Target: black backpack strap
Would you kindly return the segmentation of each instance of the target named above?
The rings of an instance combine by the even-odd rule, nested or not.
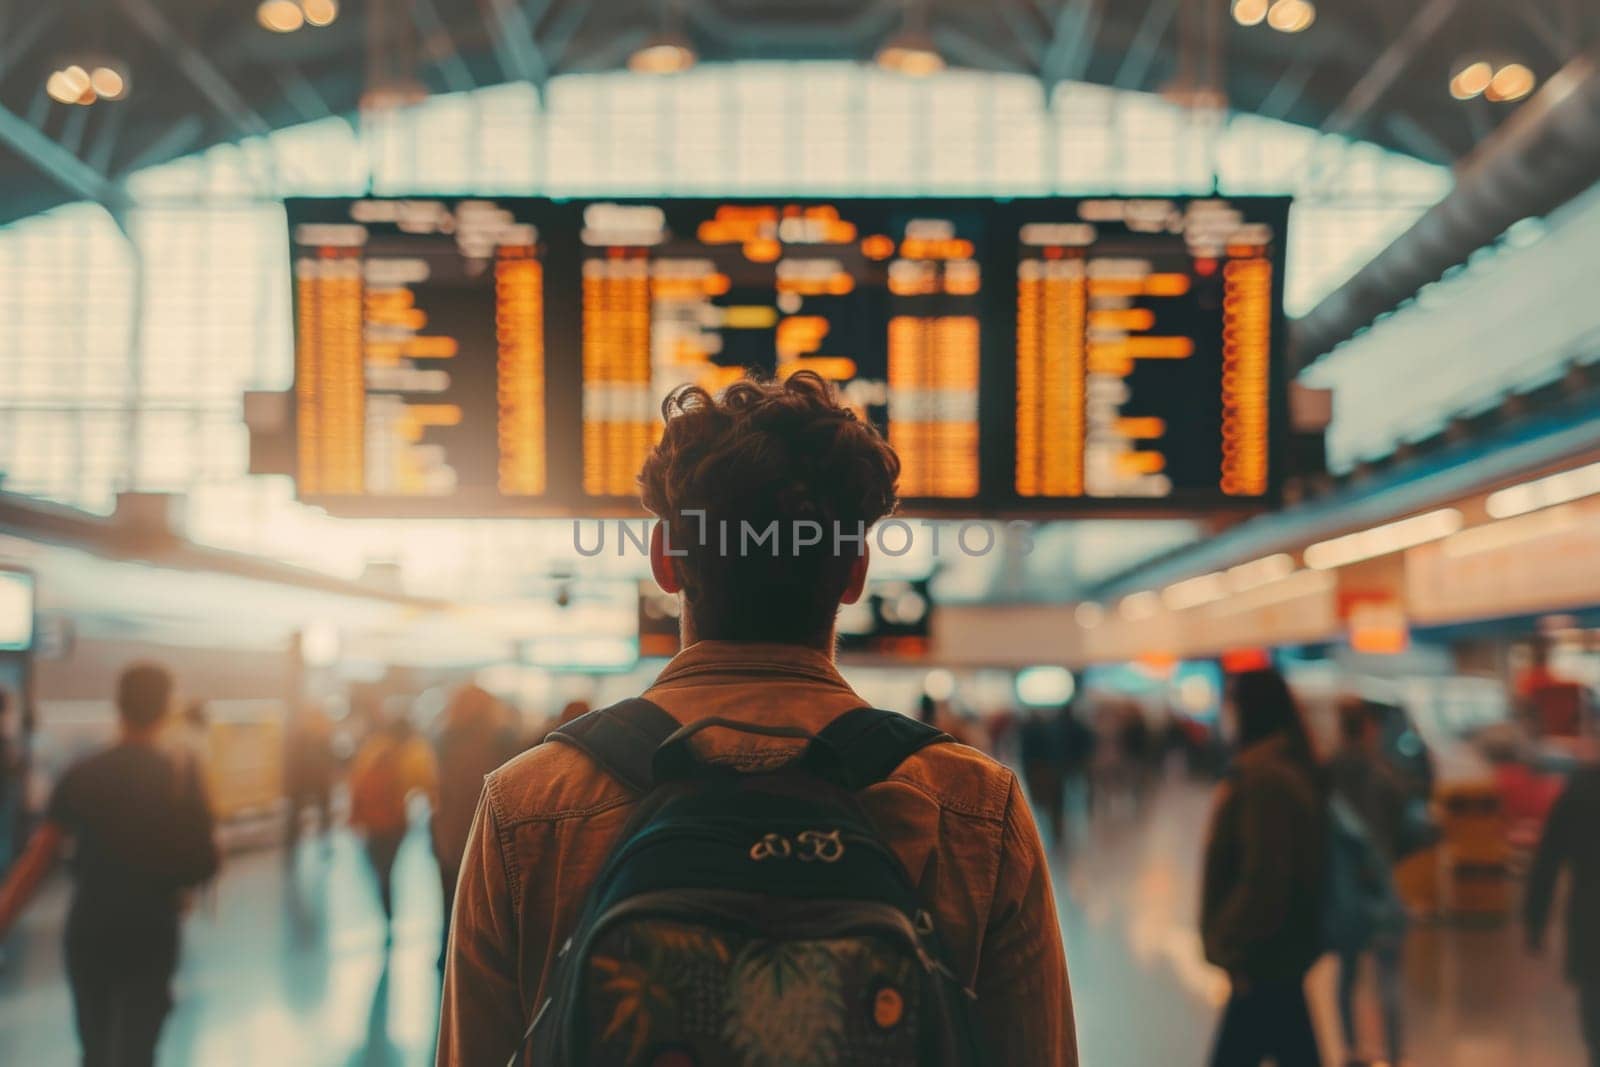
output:
[[[641,795],[650,791],[653,782],[652,763],[657,749],[680,728],[681,724],[659,706],[643,698],[632,698],[584,714],[551,733],[546,740],[562,742],[576,747],[629,789]]]
[[[932,744],[955,741],[952,737],[927,724],[899,713],[870,707],[861,707],[840,715],[820,731],[806,752],[805,760],[815,772],[852,791],[862,789],[885,779],[913,754]]]

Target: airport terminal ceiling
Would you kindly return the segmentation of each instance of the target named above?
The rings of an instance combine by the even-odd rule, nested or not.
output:
[[[1191,23],[1187,5],[1012,1],[981,12],[959,4],[931,3],[927,26],[954,69],[927,80],[889,74],[862,63],[901,26],[899,4],[684,4],[675,18],[705,63],[671,79],[618,72],[631,52],[661,27],[656,4],[571,4],[406,5],[408,75],[430,98],[419,107],[356,112],[363,88],[386,76],[364,66],[366,35],[392,4],[346,3],[333,25],[284,36],[222,5],[110,1],[12,10],[0,82],[1,213],[28,217],[0,232],[0,274],[17,282],[0,295],[15,358],[0,368],[0,466],[11,489],[108,511],[119,489],[188,493],[190,531],[201,540],[355,575],[368,559],[398,556],[402,540],[519,547],[534,535],[338,522],[294,504],[282,479],[246,477],[242,393],[288,387],[293,367],[291,297],[280,197],[297,195],[916,196],[1147,194],[1295,195],[1284,303],[1301,315],[1450,189],[1450,165],[1514,108],[1462,107],[1443,87],[1465,24],[1515,46],[1545,74],[1595,33],[1584,5],[1526,4],[1511,12],[1442,0],[1403,14],[1381,4],[1322,5],[1314,32],[1292,37],[1234,23],[1221,3],[1215,27]],[[87,25],[98,49],[114,41],[131,87],[120,111],[52,105],[38,93],[49,62]],[[88,161],[105,185],[56,153],[11,151],[30,108],[48,140]],[[1232,118],[1188,110],[1200,84],[1224,87]],[[1226,63],[1206,71],[1192,42],[1215,31]],[[1147,527],[1161,547],[1195,535],[1190,524]],[[108,191],[114,215],[80,201]],[[1057,554],[1079,537],[1061,530]]]
[[[197,150],[329,115],[351,115],[374,84],[399,94],[455,92],[519,80],[539,85],[562,75],[619,69],[638,47],[664,31],[684,36],[703,61],[792,60],[867,61],[910,18],[920,21],[953,68],[1032,75],[1046,91],[1072,81],[1225,102],[1231,109],[1361,139],[1431,163],[1449,165],[1469,152],[1510,110],[1460,106],[1443,87],[1461,56],[1491,48],[1548,75],[1595,36],[1600,10],[1579,0],[1435,0],[1414,4],[1353,0],[1318,5],[1314,30],[1287,38],[1262,26],[1238,26],[1223,2],[1071,0],[931,0],[906,7],[883,0],[686,0],[669,8],[653,0],[503,0],[474,4],[400,0],[346,0],[335,22],[308,32],[273,34],[248,16],[252,5],[200,0],[63,0],[59,3],[8,6],[0,58],[0,129],[13,143],[25,117],[56,142],[83,148],[87,169],[28,138],[54,176],[44,174],[19,151],[0,151],[1,223],[83,196],[85,187]],[[103,54],[128,73],[126,107],[96,111],[41,106],[39,92],[57,59],[80,51]]]

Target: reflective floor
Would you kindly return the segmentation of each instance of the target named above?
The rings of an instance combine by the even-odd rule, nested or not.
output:
[[[1172,783],[1162,787],[1139,812],[1130,801],[1078,823],[1071,845],[1056,865],[1058,897],[1073,984],[1083,1067],[1186,1067],[1205,1064],[1214,1021],[1227,994],[1227,980],[1203,962],[1197,929],[1199,865],[1212,791],[1196,785]],[[1471,927],[1414,925],[1405,946],[1406,1063],[1414,1067],[1582,1067],[1585,1063],[1574,992],[1561,978],[1559,949],[1535,959],[1524,952],[1517,923]],[[1335,1004],[1336,963],[1327,957],[1313,970],[1308,986],[1326,1064],[1345,1063]],[[1359,1053],[1375,1059],[1382,1053],[1380,1021],[1367,975],[1358,997]]]
[[[304,845],[292,870],[276,850],[231,856],[216,888],[196,904],[185,930],[185,953],[175,986],[177,1005],[164,1032],[159,1059],[163,1067],[299,1067],[411,1067],[432,1062],[439,991],[437,969],[441,923],[438,878],[425,833],[412,832],[397,861],[396,921],[392,946],[385,947],[385,933],[363,851],[349,834],[336,834],[330,846]],[[66,902],[63,884],[33,907],[7,945],[0,976],[0,1063],[71,1064],[77,1051],[59,947]]]
[[[352,838],[338,834],[330,847],[306,846],[292,868],[271,850],[234,856],[214,893],[198,903],[187,928],[186,957],[177,982],[178,1004],[162,1040],[162,1065],[384,1067],[430,1063],[436,1015],[439,893],[425,836],[415,833],[400,854],[394,944],[388,948],[362,854]],[[1161,787],[1140,812],[1132,803],[1103,804],[1093,820],[1079,818],[1069,846],[1057,854],[1058,889],[1085,1067],[1184,1067],[1202,1064],[1225,983],[1201,961],[1195,927],[1198,858],[1210,791],[1185,783]],[[1417,928],[1408,945],[1406,989],[1411,1062],[1418,1067],[1582,1067],[1572,992],[1559,979],[1559,959],[1526,957],[1514,926],[1484,929]],[[65,909],[64,885],[57,884],[37,902],[8,943],[0,977],[0,1062],[55,1065],[75,1060],[70,1003],[61,970],[59,940]],[[1329,1064],[1342,1062],[1332,1007],[1333,968],[1326,962],[1312,977],[1314,1002]],[[1376,1018],[1366,1018],[1367,1042],[1376,1043]]]

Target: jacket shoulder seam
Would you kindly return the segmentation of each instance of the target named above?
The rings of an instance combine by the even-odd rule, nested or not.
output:
[[[997,813],[990,809],[976,804],[964,803],[941,795],[905,772],[896,772],[883,780],[907,786],[921,793],[944,810],[998,824],[1004,823],[1004,812]]]
[[[626,805],[634,801],[634,797],[628,796],[613,798],[581,808],[562,809],[551,812],[529,812],[505,821],[501,824],[504,831],[508,832],[522,826],[534,823],[554,823],[594,816]]]
[[[493,823],[502,867],[513,903],[513,915],[519,912],[522,895],[520,883],[520,873],[510,859],[510,834],[513,827],[507,823],[502,814],[503,804],[498,776],[492,775],[486,779],[485,791],[489,816]]]

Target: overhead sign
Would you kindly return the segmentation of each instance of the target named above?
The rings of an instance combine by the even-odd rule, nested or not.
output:
[[[902,459],[901,492],[913,512],[956,515],[1192,512],[1269,506],[1277,498],[1286,421],[1281,300],[1288,201],[1280,198],[715,200],[414,199],[287,200],[295,299],[294,468],[301,498],[341,513],[406,515],[593,514],[635,510],[635,475],[659,433],[661,400],[684,382],[719,389],[748,371],[781,376],[809,369],[836,383],[846,400],[887,435]]]

